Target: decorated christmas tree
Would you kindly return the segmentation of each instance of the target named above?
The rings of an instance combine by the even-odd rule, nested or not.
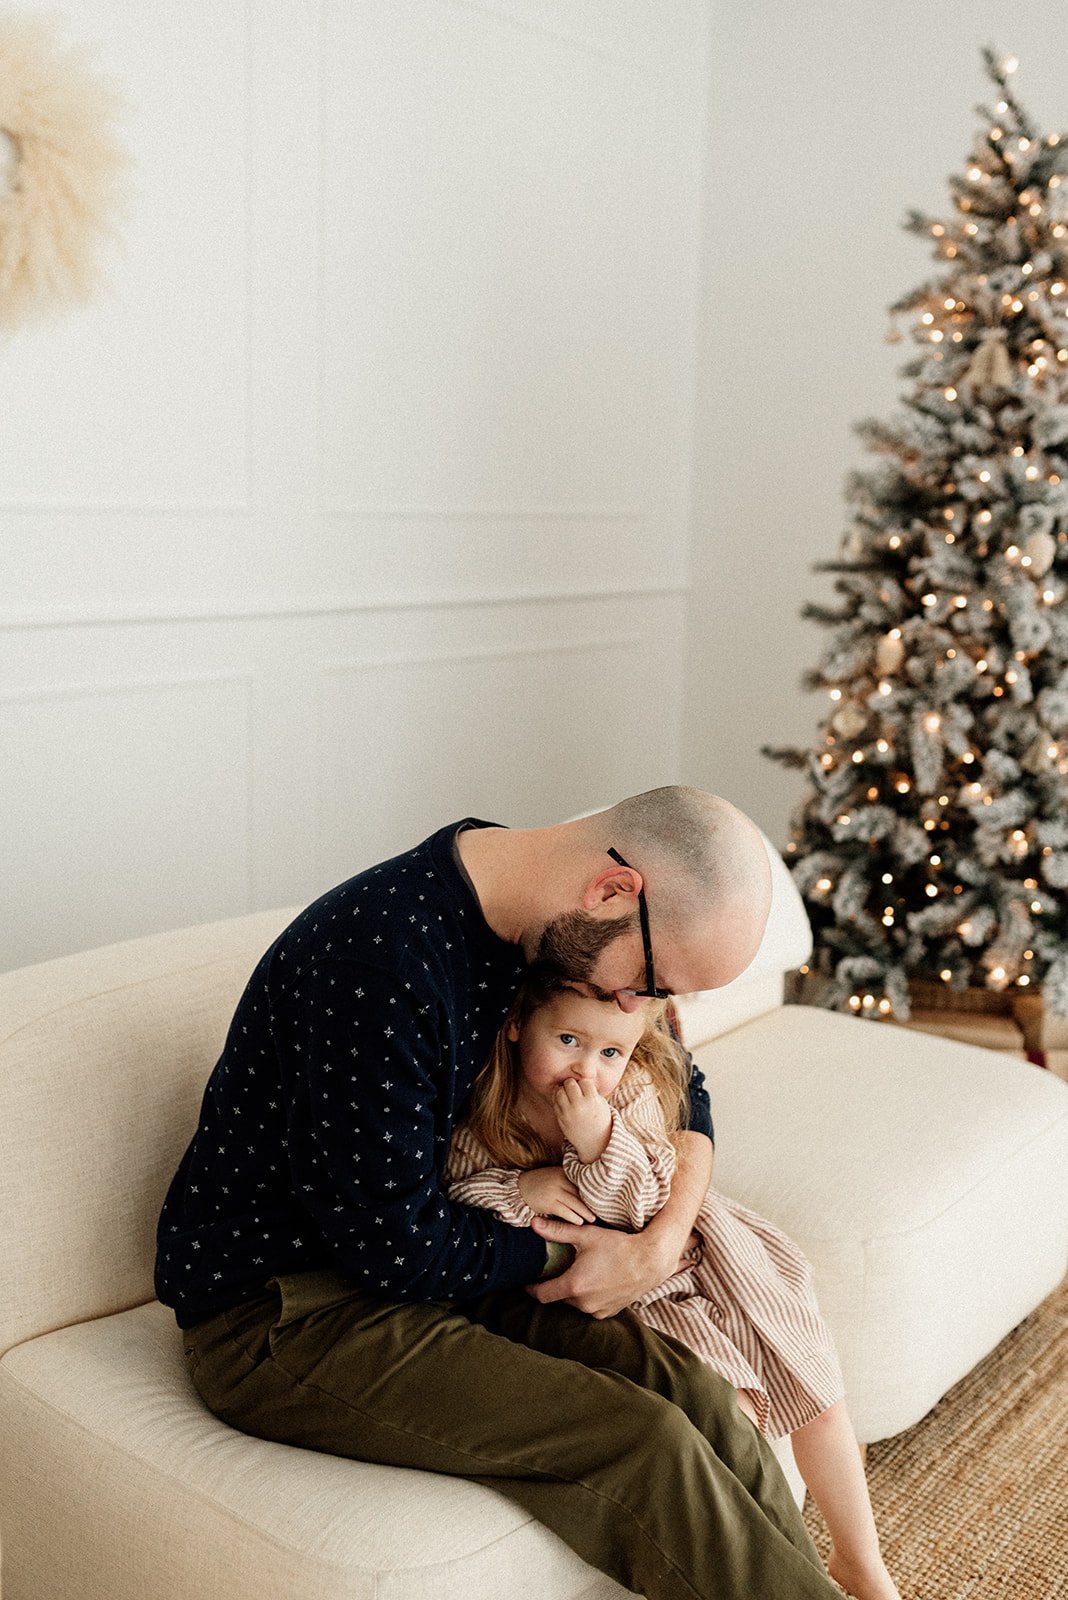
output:
[[[877,463],[846,480],[853,521],[837,558],[813,569],[834,574],[839,606],[806,605],[802,613],[831,630],[823,661],[801,681],[830,698],[815,749],[763,746],[764,755],[808,773],[806,792],[793,819],[787,858],[813,925],[815,1003],[864,1015],[910,1018],[910,984],[1042,995],[1048,1013],[1068,1014],[1068,407],[1068,139],[1038,133],[1008,87],[1017,63],[985,49],[982,57],[999,94],[994,109],[977,106],[982,125],[963,174],[949,178],[953,208],[942,220],[911,210],[904,226],[932,242],[936,273],[890,308],[892,318],[907,319],[918,354],[899,370],[909,380],[898,417],[855,426]]]

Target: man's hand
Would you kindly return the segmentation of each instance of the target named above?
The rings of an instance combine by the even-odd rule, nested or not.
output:
[[[536,1217],[531,1227],[544,1239],[570,1245],[576,1253],[573,1264],[557,1277],[528,1286],[527,1292],[543,1303],[563,1300],[597,1319],[613,1316],[678,1270],[677,1254],[666,1264],[648,1231],[632,1234],[613,1229],[579,1227],[551,1218]]]
[[[692,1227],[710,1180],[714,1153],[712,1143],[702,1134],[687,1130],[677,1135],[679,1162],[668,1201],[640,1233],[630,1234],[612,1229],[578,1227],[550,1218],[535,1218],[533,1229],[544,1239],[569,1245],[575,1250],[575,1262],[557,1277],[528,1286],[527,1292],[544,1303],[562,1300],[597,1318],[610,1317],[693,1262],[686,1255],[701,1243]]]
[[[553,1108],[564,1137],[572,1144],[581,1162],[587,1164],[595,1160],[603,1153],[611,1134],[611,1110],[607,1102],[591,1082],[569,1079],[560,1085],[553,1098]]]
[[[595,1214],[581,1198],[578,1191],[561,1166],[536,1168],[520,1173],[517,1183],[520,1194],[526,1205],[539,1214],[560,1219],[578,1225],[596,1220]]]

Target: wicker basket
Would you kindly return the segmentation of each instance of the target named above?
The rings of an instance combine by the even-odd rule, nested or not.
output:
[[[909,982],[910,1001],[913,1007],[922,1010],[945,1010],[992,1015],[1013,1015],[1014,997],[1012,990],[997,991],[978,986],[954,988],[946,982],[938,983],[913,977]]]

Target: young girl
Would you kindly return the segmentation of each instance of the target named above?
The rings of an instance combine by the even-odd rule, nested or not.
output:
[[[473,1092],[469,1119],[455,1128],[444,1178],[451,1200],[492,1210],[507,1224],[529,1227],[536,1214],[640,1230],[668,1199],[677,1156],[671,1133],[685,1125],[687,1102],[683,1057],[667,1026],[664,1001],[649,1001],[631,1013],[561,985],[539,986],[529,980],[517,997]],[[737,1388],[739,1406],[767,1438],[790,1434],[797,1465],[826,1522],[833,1541],[827,1565],[831,1576],[857,1600],[901,1600],[881,1557],[859,1449],[845,1406],[842,1375],[831,1337],[816,1307],[810,1264],[785,1233],[710,1187],[694,1224],[702,1244],[688,1254],[688,1265],[635,1302],[631,1309],[646,1323],[686,1344]]]

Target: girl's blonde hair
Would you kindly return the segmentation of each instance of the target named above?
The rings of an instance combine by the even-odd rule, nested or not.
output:
[[[508,1027],[514,1025],[521,1030],[530,1016],[554,995],[569,988],[565,982],[528,976],[516,996],[486,1062],[475,1081],[466,1122],[477,1139],[501,1167],[520,1168],[556,1164],[559,1158],[525,1119],[517,1106],[521,1072],[518,1049],[508,1038]],[[682,1049],[671,1033],[666,1000],[645,1001],[646,1026],[624,1070],[618,1089],[629,1086],[637,1075],[646,1074],[656,1091],[669,1136],[686,1126],[688,1114],[688,1074]]]

